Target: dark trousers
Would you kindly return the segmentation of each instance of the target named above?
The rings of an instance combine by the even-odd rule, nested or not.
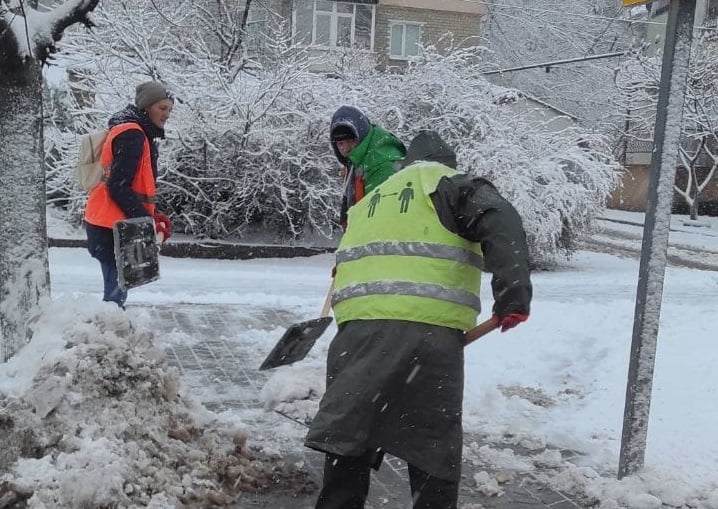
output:
[[[118,271],[115,263],[110,263],[100,262],[103,278],[104,291],[103,292],[103,301],[115,302],[118,306],[122,308],[127,298],[127,292],[120,289],[118,281]]]
[[[325,461],[323,483],[316,505],[316,509],[363,509],[369,488],[370,478],[371,457],[367,455],[356,457],[350,457],[327,454]],[[459,481],[448,481],[434,477],[409,464],[410,485],[413,503],[413,509],[457,509]]]
[[[115,302],[118,306],[123,307],[127,297],[127,292],[122,291],[119,287],[118,280],[118,275],[114,253],[114,241],[112,229],[86,224],[86,229],[88,241],[88,250],[92,257],[98,260],[100,264],[103,278],[103,301]]]

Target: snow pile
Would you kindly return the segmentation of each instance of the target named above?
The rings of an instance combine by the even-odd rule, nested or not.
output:
[[[474,482],[476,483],[475,490],[486,496],[492,497],[495,496],[503,496],[505,493],[503,489],[499,487],[499,483],[497,479],[485,471],[481,471],[473,476]]]
[[[665,507],[700,509],[718,509],[718,487],[706,490],[698,490],[684,479],[671,473],[646,470],[636,475],[619,480],[607,473],[601,474],[591,467],[579,466],[563,458],[560,450],[545,448],[539,453],[535,448],[525,448],[522,444],[526,442],[524,437],[506,437],[499,443],[491,443],[496,446],[505,445],[510,446],[499,448],[474,442],[464,446],[464,461],[485,468],[474,475],[474,490],[486,496],[503,496],[504,490],[499,486],[517,476],[526,477],[569,495],[587,506],[602,509],[658,509]]]
[[[38,336],[0,371],[0,439],[5,446],[0,451],[0,471],[4,473],[0,487],[0,507],[7,507],[25,499],[34,508],[107,506],[118,507],[161,507],[227,505],[236,502],[243,492],[256,492],[270,486],[298,491],[311,486],[305,475],[276,457],[261,456],[248,448],[246,434],[235,426],[217,421],[216,416],[184,394],[180,395],[177,375],[167,364],[163,351],[153,345],[152,332],[133,328],[126,314],[113,307],[98,306],[91,312],[74,309],[75,313],[59,312],[63,302],[55,302],[41,320]]]
[[[667,473],[648,471],[619,480],[601,476],[591,468],[573,466],[561,470],[558,474],[546,476],[544,480],[556,489],[579,496],[585,503],[603,509],[658,509],[662,507],[713,509],[718,508],[718,487],[709,493],[697,493],[695,488],[682,479]]]
[[[276,371],[265,384],[261,390],[259,398],[263,402],[265,410],[274,410],[287,417],[300,423],[309,424],[318,410],[320,395],[325,391],[324,370],[320,367],[308,368],[294,365]],[[303,383],[296,383],[300,379]]]

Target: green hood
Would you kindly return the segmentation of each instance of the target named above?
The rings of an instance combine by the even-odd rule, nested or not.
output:
[[[348,154],[349,159],[354,166],[358,176],[363,174],[364,180],[365,192],[369,192],[388,178],[395,172],[395,162],[402,159],[406,154],[406,149],[404,145],[398,138],[388,131],[377,125],[372,124],[370,131],[363,141]]]

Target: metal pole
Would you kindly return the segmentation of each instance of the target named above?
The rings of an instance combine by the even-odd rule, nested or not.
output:
[[[653,155],[650,168],[651,176],[643,236],[626,397],[618,475],[619,479],[643,469],[650,405],[660,312],[665,271],[674,181],[678,156],[684,99],[689,63],[696,0],[671,0],[667,21],[662,70],[657,109]]]

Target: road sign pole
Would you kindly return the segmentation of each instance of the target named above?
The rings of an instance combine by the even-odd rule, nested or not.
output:
[[[644,228],[627,386],[618,474],[619,479],[643,469],[644,461],[662,295],[665,270],[674,182],[678,157],[684,98],[689,65],[696,0],[671,0],[667,20],[661,79],[658,100],[650,183]]]

